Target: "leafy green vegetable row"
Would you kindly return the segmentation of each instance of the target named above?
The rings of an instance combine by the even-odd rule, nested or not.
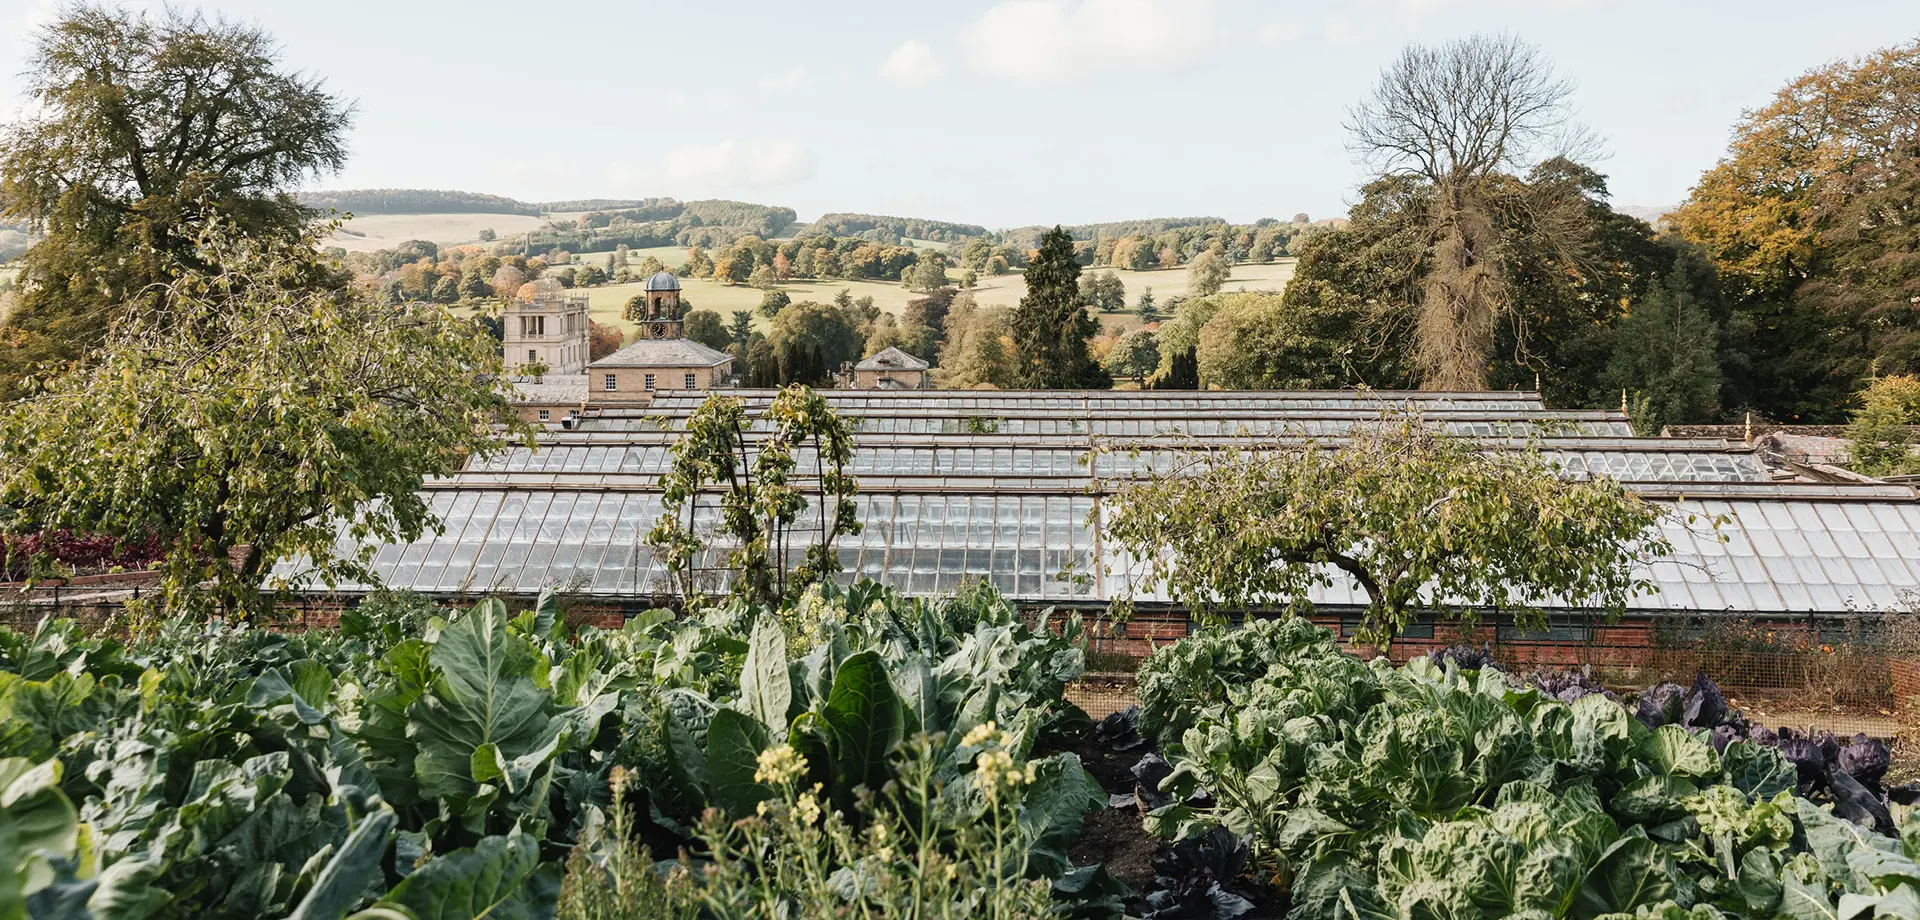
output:
[[[977,593],[928,605],[866,583],[844,592],[828,584],[779,612],[733,604],[687,620],[656,610],[616,630],[570,629],[550,596],[516,616],[496,600],[456,613],[422,602],[378,602],[344,618],[340,632],[287,636],[243,628],[181,626],[130,644],[82,635],[70,622],[46,621],[30,636],[0,630],[0,872],[0,918],[299,918],[544,918],[552,915],[568,850],[606,823],[613,770],[627,770],[630,802],[667,845],[688,842],[704,808],[747,814],[773,791],[754,779],[758,754],[780,743],[801,751],[825,798],[849,811],[861,787],[875,791],[891,780],[897,741],[918,732],[937,733],[951,749],[975,726],[994,720],[1023,759],[1044,734],[1085,721],[1061,696],[1083,664],[1070,635],[1026,628],[998,597]],[[1058,875],[1081,814],[1105,799],[1070,754],[1039,761],[1026,803],[1035,872]],[[957,778],[973,765],[956,752],[942,767]]]
[[[1329,631],[1298,618],[1257,623],[1235,633],[1210,633],[1158,653],[1141,669],[1142,728],[1160,741],[1174,771],[1160,786],[1176,800],[1148,815],[1151,829],[1185,839],[1221,826],[1251,839],[1259,880],[1287,890],[1292,918],[1592,918],[1638,916],[1847,918],[1875,913],[1910,917],[1920,885],[1912,859],[1920,825],[1908,824],[1904,844],[1834,816],[1795,794],[1796,768],[1776,749],[1741,739],[1716,752],[1708,733],[1669,723],[1650,730],[1614,699],[1595,693],[1564,703],[1532,687],[1515,687],[1496,668],[1466,669],[1419,659],[1399,668],[1382,659],[1364,663],[1341,652]]]

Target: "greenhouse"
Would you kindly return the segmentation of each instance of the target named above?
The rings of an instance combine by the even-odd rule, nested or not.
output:
[[[1608,476],[1680,511],[1663,526],[1676,554],[1647,572],[1659,589],[1635,602],[1647,613],[1833,614],[1893,608],[1920,585],[1920,505],[1911,486],[1849,481],[1783,465],[1742,443],[1716,439],[1635,437],[1619,412],[1547,410],[1533,394],[1345,393],[904,393],[824,391],[835,410],[856,422],[857,446],[850,469],[859,479],[862,533],[837,544],[846,579],[870,577],[915,594],[947,593],[967,579],[989,581],[1018,603],[1102,606],[1118,596],[1166,606],[1169,599],[1128,582],[1139,565],[1101,538],[1102,498],[1131,477],[1197,447],[1234,448],[1308,438],[1333,439],[1407,406],[1449,433],[1476,436],[1492,451],[1530,446],[1572,477]],[[526,595],[548,588],[618,602],[644,602],[670,592],[668,573],[654,562],[643,538],[661,512],[658,485],[678,428],[703,397],[668,392],[651,409],[590,412],[574,429],[544,433],[537,449],[516,445],[471,461],[462,473],[426,486],[444,529],[410,544],[374,547],[373,569],[387,586],[441,596]],[[1338,578],[1317,600],[1334,609],[1364,602],[1356,586]],[[714,589],[725,583],[722,545],[709,548],[700,563],[702,580]],[[739,392],[751,415],[768,405],[772,391]],[[306,591],[358,592],[363,585],[306,586]],[[289,562],[276,573],[299,584],[301,565]],[[700,506],[695,529],[710,524],[711,501]],[[810,452],[796,457],[802,478],[815,466]]]

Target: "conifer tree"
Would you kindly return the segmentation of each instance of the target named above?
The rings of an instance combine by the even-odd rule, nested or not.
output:
[[[1027,292],[1014,312],[1010,325],[1016,353],[1016,385],[1032,388],[1110,388],[1112,380],[1089,355],[1088,340],[1098,333],[1098,323],[1083,307],[1078,286],[1080,267],[1074,257],[1072,237],[1058,226],[1042,236],[1038,249],[1025,274]]]

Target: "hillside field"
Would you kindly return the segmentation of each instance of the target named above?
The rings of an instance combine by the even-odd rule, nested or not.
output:
[[[456,213],[431,214],[379,214],[353,217],[344,227],[365,236],[335,232],[327,242],[354,252],[388,249],[412,239],[427,240],[443,247],[476,242],[481,230],[491,228],[502,238],[538,228],[546,222],[543,218],[516,214]]]
[[[909,300],[920,296],[896,282],[829,280],[790,282],[781,286],[794,301],[828,302],[844,287],[855,299],[870,295],[881,311],[902,315]],[[756,313],[764,292],[746,285],[725,285],[705,279],[681,279],[683,296],[692,309],[712,309],[730,322],[732,311],[756,310],[755,327],[764,330],[767,321]],[[1161,271],[1116,271],[1125,285],[1130,310],[1144,288],[1151,286],[1162,309],[1169,298],[1187,294],[1187,268]],[[1223,291],[1282,290],[1293,274],[1295,259],[1286,259],[1267,264],[1236,264]],[[635,325],[620,318],[626,301],[643,290],[642,282],[599,286],[589,290],[593,320],[617,326],[630,336]],[[982,276],[972,294],[981,306],[1016,306],[1027,291],[1021,274]],[[1105,333],[1118,334],[1139,325],[1136,315],[1129,313],[1100,314]],[[670,267],[683,263],[687,250],[669,247],[630,251],[634,260],[650,253]],[[583,257],[594,265],[603,263],[606,254],[594,253]]]

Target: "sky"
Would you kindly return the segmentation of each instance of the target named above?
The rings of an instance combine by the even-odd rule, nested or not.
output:
[[[1541,48],[1560,74],[1576,82],[1575,116],[1604,141],[1599,162],[1619,206],[1674,205],[1723,153],[1736,120],[1806,69],[1920,37],[1920,0],[1352,0],[1028,0],[920,2],[602,2],[174,0],[265,27],[282,42],[287,65],[315,74],[356,107],[349,165],[309,188],[451,188],[539,201],[592,197],[724,197],[792,207],[806,220],[828,211],[883,213],[1004,227],[1207,214],[1234,220],[1343,215],[1366,175],[1347,145],[1344,116],[1406,44],[1439,44],[1478,32],[1509,32]],[[44,0],[0,0],[0,118],[18,117],[31,32],[58,10]]]

